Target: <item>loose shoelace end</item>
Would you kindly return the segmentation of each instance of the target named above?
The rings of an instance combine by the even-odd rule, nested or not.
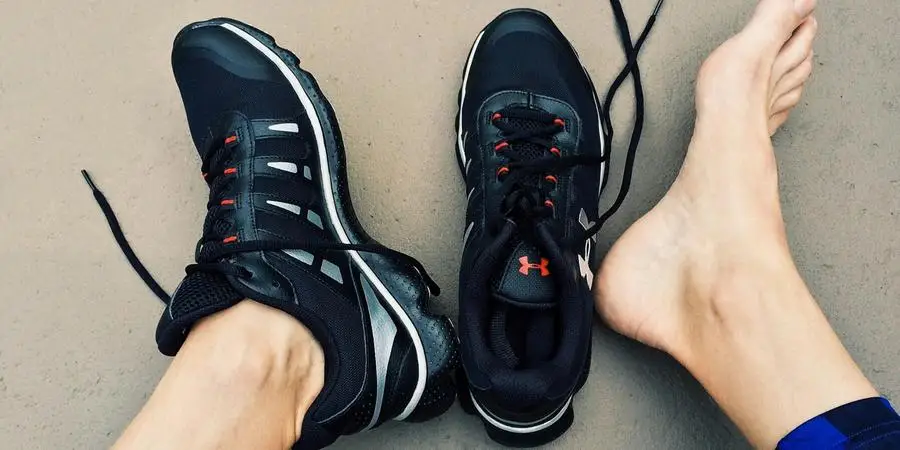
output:
[[[663,5],[664,0],[658,0],[658,1],[650,17],[654,17],[658,16],[661,9]]]
[[[428,275],[425,275],[424,277],[429,290],[432,296],[440,296],[441,290],[437,283]]]
[[[98,191],[98,189],[87,171],[88,170],[83,169],[80,171],[85,181],[88,185],[92,191]]]

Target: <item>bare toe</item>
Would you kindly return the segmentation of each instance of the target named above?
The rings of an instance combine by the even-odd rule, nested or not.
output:
[[[815,17],[810,16],[798,27],[791,38],[783,47],[776,58],[773,68],[773,80],[777,82],[781,78],[792,71],[803,63],[811,53],[813,41],[816,35],[818,25]]]
[[[804,85],[809,79],[812,73],[813,67],[813,55],[811,52],[808,57],[799,65],[782,77],[776,84],[772,92],[772,104],[770,109],[773,114],[781,111],[775,108],[775,104],[779,102],[780,98],[786,94]]]
[[[792,109],[787,109],[770,117],[768,124],[769,134],[771,136],[775,134],[788,119]]]
[[[772,108],[773,116],[785,111],[792,109],[798,104],[801,98],[803,90],[803,86],[795,88],[795,89],[784,94],[775,101]]]
[[[812,13],[815,7],[816,0],[761,0],[757,6],[753,19],[743,33],[765,46],[774,46],[779,50],[791,37],[800,24]]]

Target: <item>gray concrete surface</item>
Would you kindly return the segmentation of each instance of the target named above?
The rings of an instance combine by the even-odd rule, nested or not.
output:
[[[473,37],[495,14],[508,7],[532,6],[549,12],[580,51],[598,86],[606,86],[623,61],[607,1],[515,0],[476,1],[394,0],[384,2],[297,0],[244,1],[0,0],[0,152],[4,166],[0,189],[0,449],[93,449],[110,445],[150,393],[169,361],[156,352],[152,334],[161,308],[121,256],[77,169],[89,167],[108,195],[140,256],[168,289],[174,289],[191,257],[204,213],[205,192],[168,61],[171,38],[186,22],[230,15],[265,29],[302,57],[305,67],[314,72],[337,110],[347,143],[352,191],[362,222],[379,240],[419,257],[445,288],[441,308],[455,313],[456,273],[464,204],[462,185],[454,163],[452,121],[461,67]],[[895,0],[821,0],[816,70],[800,109],[776,138],[786,219],[795,256],[803,274],[853,355],[884,394],[900,398],[900,276],[900,159],[896,134],[900,120],[900,7]],[[576,403],[576,424],[553,448],[665,449],[744,448],[746,443],[693,379],[667,357],[618,337],[597,325],[592,376]],[[630,199],[602,238],[608,243],[664,194],[682,160],[692,125],[692,82],[702,58],[743,22],[755,2],[749,0],[670,0],[641,59],[647,95],[647,124]],[[455,407],[448,415],[425,425],[392,424],[370,434],[341,440],[338,448],[491,448],[478,422]],[[630,91],[624,91],[614,110],[622,150],[632,110]],[[627,11],[636,29],[649,13],[653,0],[628,0]]]

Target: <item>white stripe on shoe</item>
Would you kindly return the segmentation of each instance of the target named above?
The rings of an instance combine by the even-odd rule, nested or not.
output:
[[[484,34],[483,30],[477,37],[475,42],[472,48],[467,61],[461,88],[459,111],[459,122],[457,126],[458,136],[458,149],[461,166],[465,166],[468,162],[465,151],[463,133],[463,110],[464,100],[466,96],[467,84],[474,56],[479,43]]]
[[[340,242],[347,244],[352,243],[344,229],[337,211],[332,184],[332,177],[328,163],[329,159],[325,145],[323,128],[315,108],[297,77],[288,66],[276,53],[250,34],[230,23],[222,23],[221,26],[245,40],[270,60],[281,72],[294,90],[312,124],[320,165],[323,191],[328,217]],[[407,313],[357,251],[349,250],[347,253],[391,309],[409,334],[416,352],[418,375],[416,386],[406,407],[395,419],[404,420],[414,411],[423,395],[427,378],[427,363],[421,338]]]
[[[487,421],[491,425],[499,429],[510,433],[521,434],[528,434],[538,432],[550,427],[561,419],[565,414],[571,404],[573,398],[571,395],[560,410],[547,418],[541,419],[532,424],[512,424],[499,421],[490,414],[478,403],[473,394],[469,392],[473,404],[479,415]]]

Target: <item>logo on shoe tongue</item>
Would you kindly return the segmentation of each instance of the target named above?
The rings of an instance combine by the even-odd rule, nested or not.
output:
[[[540,263],[530,263],[529,256],[523,256],[519,258],[520,266],[519,272],[527,276],[531,270],[539,270],[542,277],[548,277],[551,273],[549,269],[549,260],[545,258],[540,258]]]

